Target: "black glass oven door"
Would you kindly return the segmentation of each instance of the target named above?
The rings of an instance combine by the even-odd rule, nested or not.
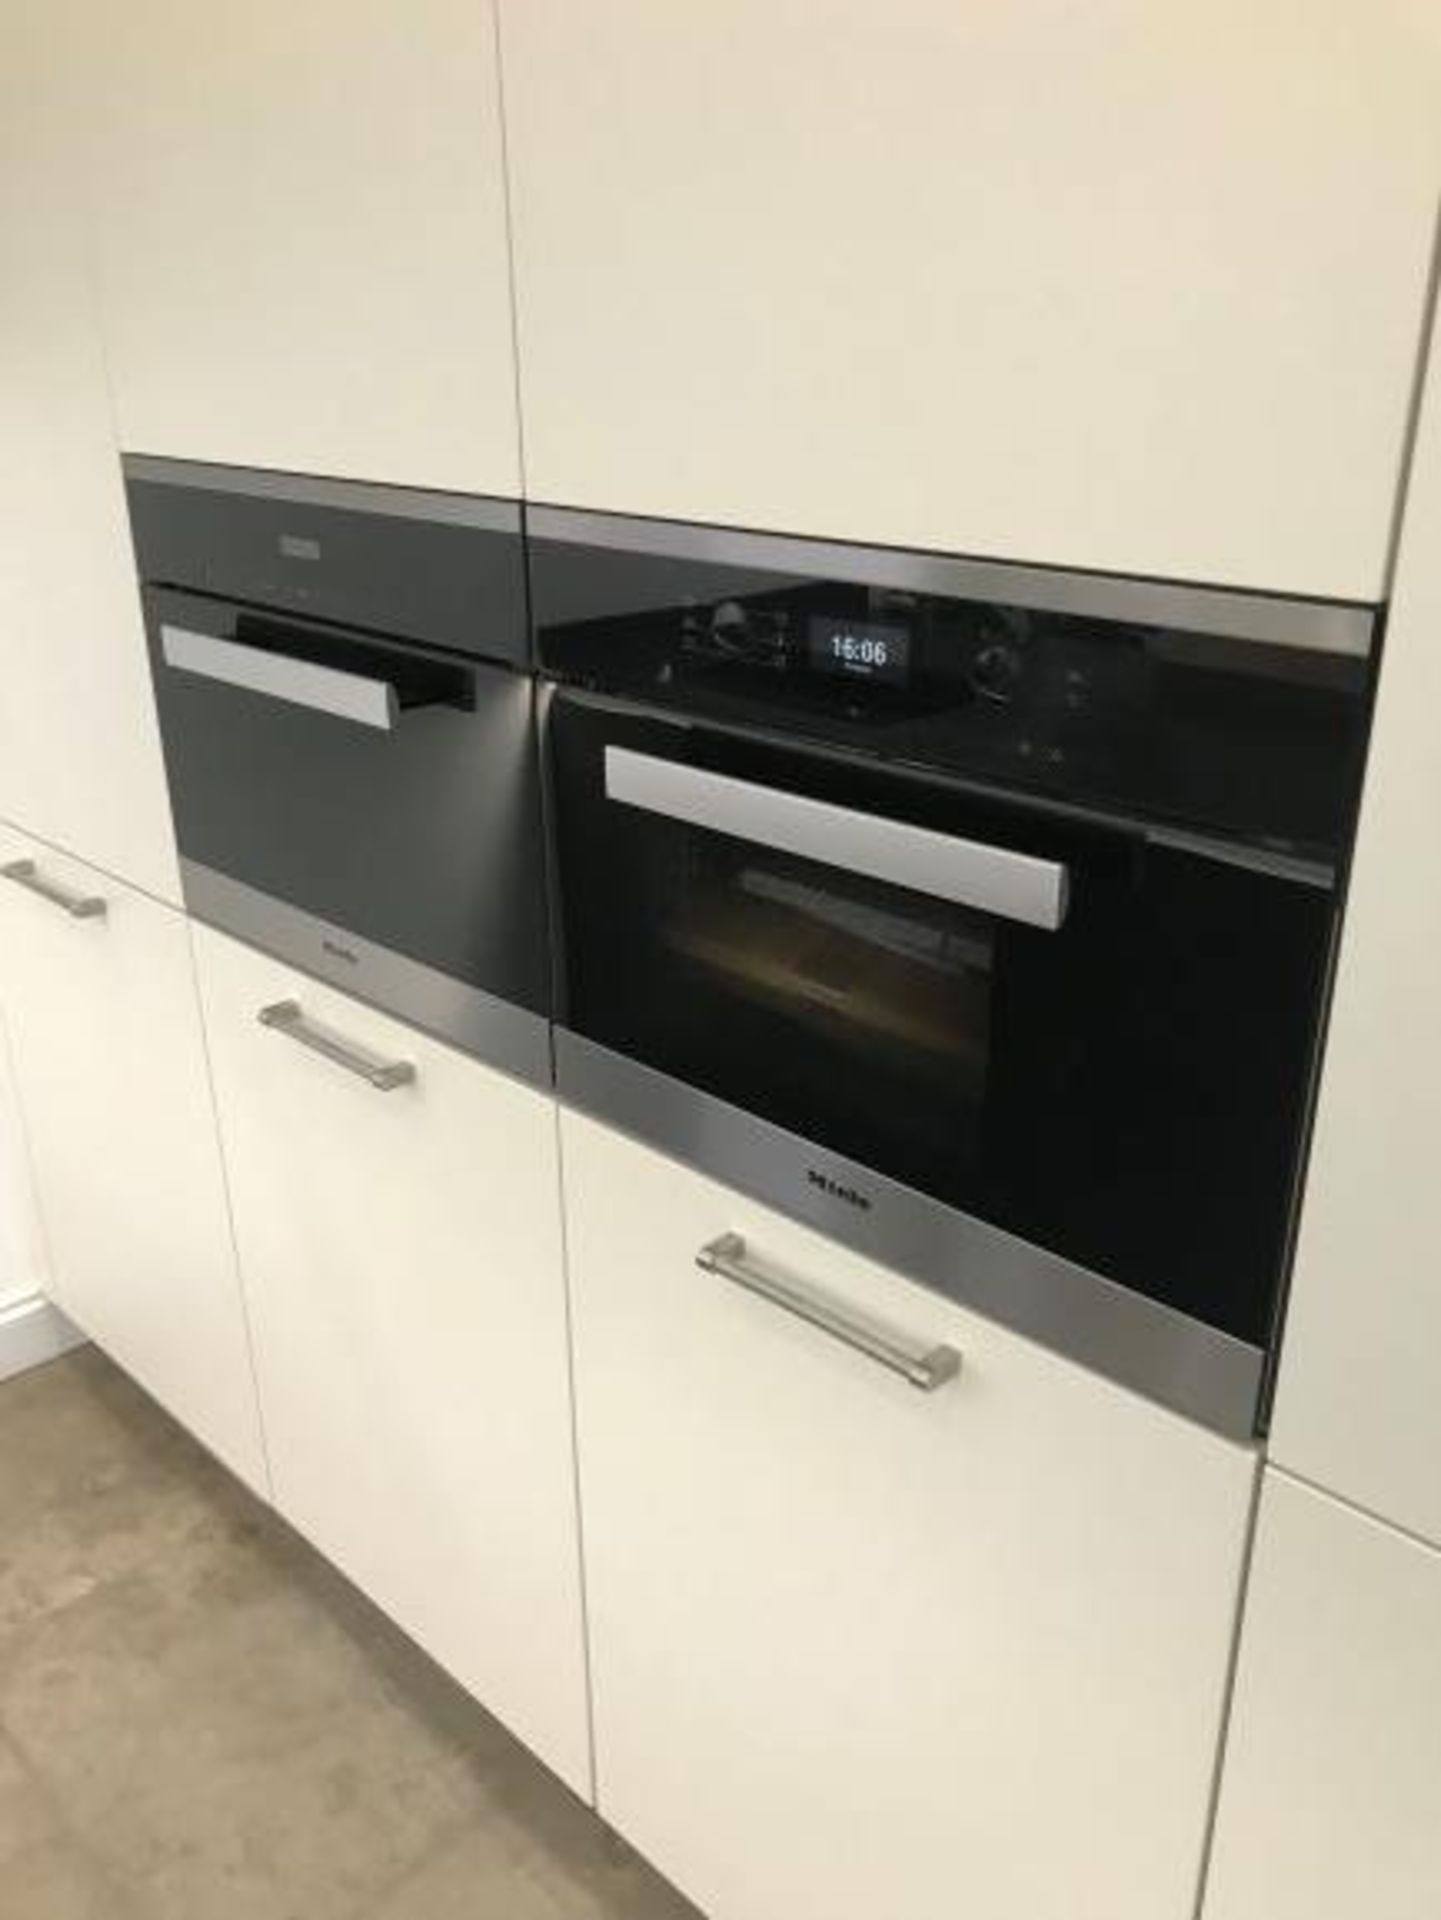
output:
[[[179,845],[188,875],[220,876],[523,1009],[547,1011],[549,974],[532,686],[526,676],[462,656],[166,590],[146,594],[152,666]]]
[[[1112,827],[978,796],[960,786],[562,689],[548,714],[562,923],[562,1020],[569,1030],[1259,1345],[1266,1339],[1284,1240],[1332,914],[1330,892]]]

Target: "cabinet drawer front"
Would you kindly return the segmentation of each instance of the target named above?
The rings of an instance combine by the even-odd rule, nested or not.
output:
[[[949,1920],[959,1899],[996,1920],[1187,1920],[1193,1910],[1254,1467],[1253,1455],[1113,1388],[581,1117],[562,1119],[600,1809],[717,1920],[762,1920],[786,1912]],[[716,1242],[743,1260],[840,1324],[839,1329],[714,1269]],[[958,1362],[913,1380],[889,1358],[947,1352]]]
[[[57,1298],[79,1326],[251,1485],[264,1489],[265,1480],[248,1340],[236,1270],[186,922],[180,914],[46,846],[0,828],[0,988]]]
[[[554,1103],[545,1097],[225,937],[197,927],[197,952],[278,1508],[579,1792],[590,1789]]]

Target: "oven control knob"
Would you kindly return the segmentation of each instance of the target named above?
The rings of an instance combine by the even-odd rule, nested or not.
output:
[[[987,698],[998,701],[1006,701],[1010,699],[1021,670],[1020,658],[1014,647],[1001,643],[993,643],[984,647],[973,659],[971,669],[971,681],[976,691]]]

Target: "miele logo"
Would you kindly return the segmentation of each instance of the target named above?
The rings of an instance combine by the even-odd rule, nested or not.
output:
[[[873,1205],[871,1199],[852,1186],[837,1181],[814,1167],[806,1170],[808,1183],[824,1192],[827,1196],[841,1201],[852,1207],[862,1211],[869,1211]]]
[[[318,562],[321,558],[321,546],[319,540],[313,537],[295,534],[283,533],[278,538],[279,553],[285,558],[310,562]]]
[[[359,965],[359,956],[353,951],[327,937],[321,937],[322,950],[327,954],[342,961],[351,966]]]

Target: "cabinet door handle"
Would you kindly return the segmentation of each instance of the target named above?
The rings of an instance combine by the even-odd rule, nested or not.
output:
[[[77,894],[43,877],[33,859],[25,858],[9,862],[0,868],[0,875],[60,908],[72,917],[79,919],[102,918],[108,913],[107,901],[103,896]]]
[[[416,1081],[416,1068],[408,1061],[383,1061],[308,1024],[299,1002],[286,1000],[262,1008],[258,1016],[261,1025],[278,1031],[365,1081],[380,1091],[390,1091]]]
[[[810,1289],[766,1270],[749,1259],[743,1236],[729,1232],[703,1247],[696,1256],[697,1265],[750,1291],[894,1371],[921,1391],[931,1392],[956,1376],[962,1367],[959,1351],[945,1344],[927,1348],[908,1341],[871,1322],[850,1315]]]

